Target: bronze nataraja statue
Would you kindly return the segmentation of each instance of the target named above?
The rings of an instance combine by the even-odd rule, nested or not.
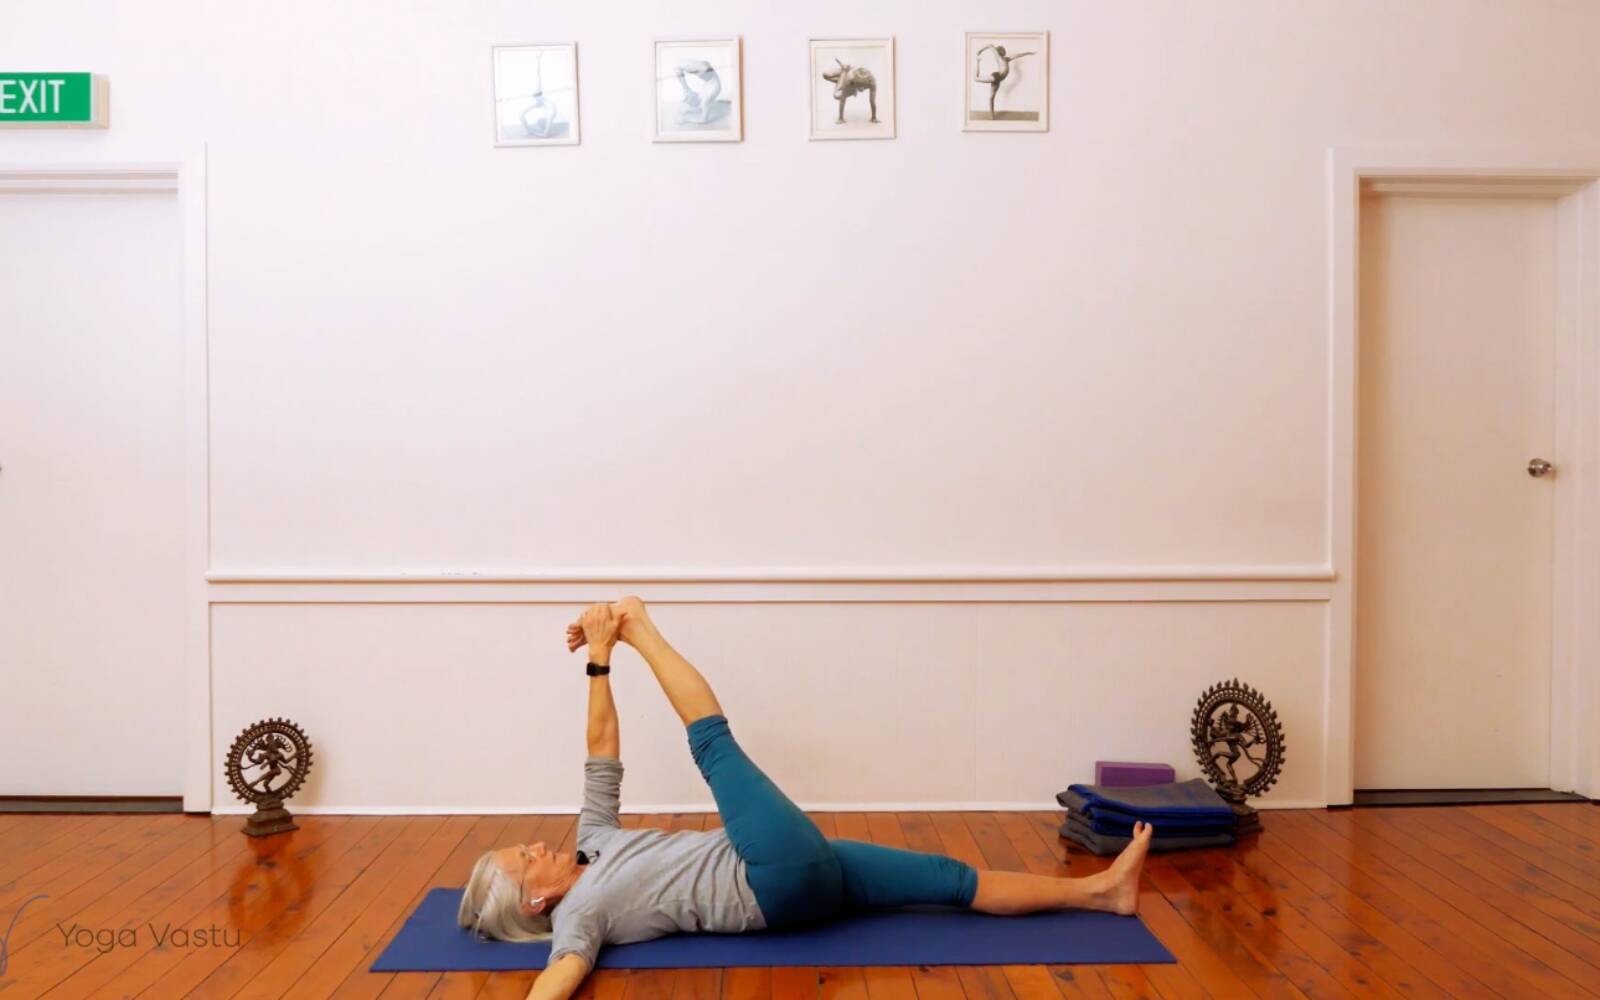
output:
[[[1229,803],[1236,816],[1235,833],[1244,834],[1261,829],[1257,811],[1246,803],[1247,797],[1263,795],[1276,781],[1283,766],[1285,744],[1277,713],[1258,691],[1236,679],[1209,687],[1200,698],[1192,717],[1191,730],[1192,744],[1203,773],[1223,799]],[[1249,772],[1241,778],[1241,766]]]
[[[250,725],[233,741],[225,760],[225,773],[231,787],[240,799],[257,807],[242,831],[248,836],[261,837],[298,829],[283,802],[301,787],[310,770],[312,759],[311,744],[299,726],[287,719],[273,718]]]

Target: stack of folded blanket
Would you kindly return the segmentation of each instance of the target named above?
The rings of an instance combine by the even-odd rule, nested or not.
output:
[[[1146,822],[1153,826],[1152,851],[1162,851],[1234,845],[1235,816],[1230,806],[1201,778],[1184,782],[1140,787],[1115,787],[1075,784],[1057,796],[1058,802],[1069,810],[1059,834],[1098,855],[1116,854],[1129,844],[1134,822]]]

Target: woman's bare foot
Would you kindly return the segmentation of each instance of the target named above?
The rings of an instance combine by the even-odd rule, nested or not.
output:
[[[641,639],[660,635],[648,613],[644,602],[636,596],[627,596],[612,605],[614,611],[621,619],[623,624],[620,636],[624,642],[637,646]]]
[[[649,616],[643,601],[636,596],[629,596],[611,604],[612,612],[622,621],[618,636],[622,642],[637,647],[640,641],[650,637],[658,637],[659,633]],[[566,639],[569,652],[574,652],[586,643],[582,627],[576,622],[567,627]]]
[[[1101,874],[1106,882],[1099,890],[1105,911],[1126,915],[1133,915],[1137,912],[1140,874],[1149,850],[1154,829],[1149,823],[1136,822],[1131,843],[1118,855],[1111,867]]]

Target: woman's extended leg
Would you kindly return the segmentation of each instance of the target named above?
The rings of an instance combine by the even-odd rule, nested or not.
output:
[[[1130,915],[1137,911],[1140,874],[1149,849],[1153,829],[1148,824],[1138,823],[1132,841],[1106,870],[1082,878],[1056,877],[1001,871],[983,871],[979,873],[978,890],[971,905],[973,909],[992,914],[1018,914],[1058,909],[1088,909]]]
[[[970,865],[947,856],[904,850],[849,840],[835,840],[830,843],[840,864],[846,901],[854,909],[862,910],[894,908],[917,905],[972,906],[979,889],[981,873]]]
[[[1150,827],[1141,824],[1132,842],[1106,871],[1082,878],[1063,878],[1003,871],[979,870],[955,859],[850,841],[831,842],[840,863],[846,899],[854,909],[875,909],[926,904],[967,907],[990,914],[1010,915],[1072,908],[1131,914],[1137,909],[1139,875],[1152,837]]]
[[[612,607],[624,617],[620,636],[646,660],[666,696],[686,726],[706,717],[722,714],[722,708],[710,686],[696,668],[668,643],[648,616],[642,601],[635,597],[627,597]]]

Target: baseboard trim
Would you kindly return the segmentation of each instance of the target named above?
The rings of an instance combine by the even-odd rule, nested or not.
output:
[[[1576,793],[1555,791],[1550,789],[1436,789],[1398,790],[1356,790],[1353,794],[1352,808],[1376,808],[1464,805],[1526,804],[1551,803],[1589,803],[1588,797]]]
[[[115,796],[0,796],[0,814],[25,813],[97,813],[162,814],[183,813],[182,796],[165,797]]]

